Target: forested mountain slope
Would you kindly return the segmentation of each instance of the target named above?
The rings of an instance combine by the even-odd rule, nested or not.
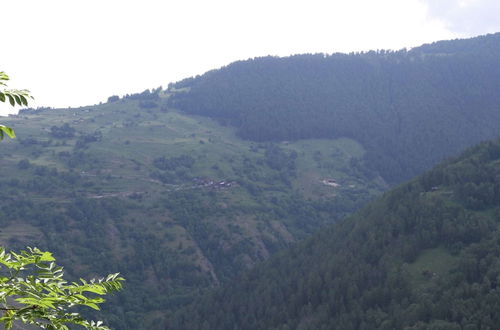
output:
[[[500,140],[482,144],[465,152],[462,156],[444,163],[414,180],[391,191],[356,214],[332,226],[286,252],[272,258],[229,285],[206,296],[168,322],[168,329],[423,329],[499,329],[500,319]]]
[[[26,110],[1,122],[16,129],[17,139],[2,142],[0,190],[0,244],[14,250],[31,244],[52,251],[72,278],[119,272],[127,279],[125,290],[111,300],[101,315],[116,329],[162,329],[166,317],[208,288],[222,285],[270,256],[354,211],[392,184],[423,170],[441,158],[477,141],[497,135],[500,122],[499,63],[499,34],[472,39],[437,43],[408,51],[325,56],[321,55],[303,55],[286,58],[264,58],[241,62],[171,86],[166,92],[160,89],[122,97],[113,96],[104,104],[74,109]],[[341,227],[337,238],[349,232]],[[480,186],[478,194],[489,193]]]
[[[183,91],[171,99],[172,105],[188,113],[208,116],[236,127],[238,136],[255,141],[279,141],[309,138],[331,138],[348,137],[361,143],[367,151],[364,158],[368,166],[390,183],[401,182],[421,173],[443,159],[481,141],[497,137],[500,123],[500,33],[464,40],[442,41],[410,50],[369,52],[353,54],[306,54],[283,58],[267,57],[237,62],[194,78],[184,80],[170,87]]]
[[[74,109],[24,110],[17,116],[2,119],[2,123],[14,128],[18,137],[1,143],[0,214],[0,245],[13,250],[35,245],[51,251],[73,279],[77,276],[87,278],[119,271],[127,280],[124,290],[104,305],[99,317],[117,329],[159,329],[165,312],[187,303],[201,289],[219,285],[285,247],[358,208],[385,188],[383,181],[367,171],[361,160],[365,151],[357,142],[347,139],[298,141],[291,143],[254,143],[237,138],[232,129],[221,126],[210,119],[179,113],[164,105],[170,94],[160,90],[120,98],[112,96],[106,104]]]

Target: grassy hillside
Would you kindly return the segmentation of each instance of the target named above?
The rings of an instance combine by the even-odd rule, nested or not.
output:
[[[422,176],[389,192],[362,210],[262,264],[226,286],[196,301],[192,306],[181,311],[167,322],[169,329],[497,329],[500,322],[498,311],[500,304],[500,140],[482,144],[465,152],[462,156],[445,162]]]
[[[23,110],[20,115],[2,119],[2,123],[15,129],[19,138],[2,142],[0,190],[0,243],[10,249],[34,245],[52,251],[70,276],[89,277],[120,271],[127,280],[124,292],[112,298],[102,315],[117,329],[149,329],[159,327],[164,313],[186,303],[201,289],[220,285],[281,249],[351,212],[382,191],[386,186],[382,179],[369,172],[361,160],[366,150],[356,141],[344,138],[334,140],[318,139],[276,143],[257,143],[239,139],[232,128],[222,126],[208,118],[183,114],[165,106],[169,93],[154,91],[130,96],[100,105],[75,109]]]

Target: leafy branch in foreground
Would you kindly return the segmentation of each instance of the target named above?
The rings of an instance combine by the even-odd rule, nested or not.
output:
[[[99,305],[105,301],[101,296],[121,289],[123,278],[118,273],[109,275],[105,278],[88,281],[80,279],[80,283],[72,282],[70,283],[63,279],[63,269],[55,264],[55,260],[51,253],[42,251],[36,248],[29,248],[18,253],[12,252],[8,253],[0,246],[0,323],[4,323],[5,329],[12,329],[14,321],[36,325],[44,329],[63,330],[69,329],[67,324],[73,324],[82,326],[87,329],[96,330],[110,329],[103,325],[101,321],[86,321],[78,312],[69,312],[69,309],[78,306],[85,306],[99,310]]]
[[[29,91],[24,89],[23,90],[11,89],[0,89],[0,102],[4,102],[8,99],[10,104],[13,106],[17,105],[24,106],[28,106],[28,98],[33,98],[29,95]],[[8,85],[3,81],[7,81],[11,78],[4,72],[0,70],[0,87],[5,87]]]
[[[0,70],[0,102],[6,102],[7,99],[12,106],[18,105],[23,106],[28,106],[28,100],[33,98],[29,93],[29,91],[24,89],[23,90],[11,89],[4,89],[8,85],[4,82],[10,79],[8,75],[4,72]],[[13,129],[4,125],[0,125],[0,140],[3,140],[5,134],[11,138],[15,138],[15,134]]]

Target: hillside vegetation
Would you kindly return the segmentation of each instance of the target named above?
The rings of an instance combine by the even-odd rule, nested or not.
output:
[[[430,168],[441,160],[481,141],[497,137],[500,124],[500,33],[470,39],[438,42],[409,50],[368,52],[353,54],[306,54],[282,58],[266,57],[237,62],[197,77],[181,81],[171,87],[180,91],[170,100],[172,105],[188,113],[208,116],[236,128],[238,136],[253,141],[289,141],[310,138],[333,138],[346,137],[358,141],[367,150],[363,160],[371,170],[381,175],[388,183],[400,183]]]
[[[159,89],[123,97],[111,96],[105,104],[74,109],[25,109],[17,116],[2,119],[2,123],[15,129],[18,139],[2,142],[0,190],[0,244],[10,250],[34,245],[53,252],[71,279],[120,272],[127,280],[124,290],[103,307],[105,322],[118,329],[157,329],[166,326],[228,328],[234,323],[243,327],[320,329],[327,324],[337,324],[339,329],[375,324],[380,327],[423,326],[437,320],[460,324],[480,316],[464,315],[459,306],[451,311],[431,308],[430,302],[452,296],[467,304],[479,304],[469,293],[483,290],[484,266],[473,264],[473,257],[496,266],[493,250],[498,212],[497,143],[486,144],[453,163],[448,163],[390,194],[356,216],[300,245],[294,244],[355,211],[393,185],[422,172],[445,157],[479,141],[497,136],[500,125],[500,33],[472,39],[441,42],[407,51],[261,58],[232,64],[224,68]],[[193,311],[170,320],[176,310],[188,304],[205,291],[228,284],[239,275],[244,277],[234,288],[237,298],[227,288],[199,301]],[[243,276],[252,267],[290,246],[292,251]],[[487,274],[492,290],[496,289],[495,271]],[[486,325],[498,319],[478,311]],[[455,286],[440,285],[443,277]],[[398,312],[408,318],[394,319]]]
[[[500,163],[500,140],[482,144],[465,152],[462,156],[444,163],[416,179],[393,190],[361,211],[265,262],[229,285],[206,296],[168,321],[167,329],[432,329],[497,329],[500,322]]]
[[[107,104],[73,109],[24,110],[17,116],[2,119],[2,123],[15,128],[18,138],[2,142],[0,190],[0,244],[13,250],[34,245],[53,252],[70,276],[92,277],[118,271],[127,279],[124,290],[102,308],[105,321],[117,329],[156,329],[165,312],[188,303],[199,290],[221,284],[285,247],[358,208],[385,188],[384,182],[364,168],[361,159],[365,151],[359,143],[349,139],[313,139],[287,143],[254,143],[237,138],[231,128],[223,127],[209,119],[180,113],[164,106],[170,94],[157,90],[121,98],[111,97]]]

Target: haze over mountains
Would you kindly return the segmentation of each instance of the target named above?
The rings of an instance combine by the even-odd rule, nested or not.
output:
[[[88,277],[118,271],[128,280],[124,292],[111,299],[101,315],[116,329],[209,328],[311,328],[345,328],[411,326],[431,326],[436,319],[467,326],[452,311],[429,312],[426,303],[433,290],[453,299],[460,296],[432,274],[453,279],[467,290],[476,283],[482,287],[486,274],[493,290],[496,268],[473,271],[461,264],[488,257],[496,265],[494,254],[498,213],[498,142],[488,143],[402,187],[337,226],[327,227],[364,206],[385,190],[433,167],[441,160],[483,140],[498,138],[500,123],[500,33],[466,40],[444,41],[406,51],[324,55],[299,55],[286,58],[261,58],[233,63],[223,68],[170,85],[167,91],[159,89],[123,97],[111,96],[106,104],[75,109],[27,110],[2,121],[16,130],[19,138],[2,144],[0,191],[0,243],[13,249],[33,244],[52,251],[72,276]],[[293,250],[260,266],[255,265],[291,245]],[[199,298],[202,292],[218,286],[225,287],[210,297]],[[299,245],[293,245],[322,228],[328,229]],[[174,315],[175,311],[194,300],[198,304]],[[496,318],[481,314],[484,324],[495,324]],[[478,324],[477,318],[457,313],[468,322]],[[403,321],[393,319],[400,311],[409,317]],[[437,255],[444,268],[434,271]],[[485,254],[478,255],[475,243],[484,247]],[[359,315],[373,309],[365,320]],[[466,278],[452,275],[455,269]]]

